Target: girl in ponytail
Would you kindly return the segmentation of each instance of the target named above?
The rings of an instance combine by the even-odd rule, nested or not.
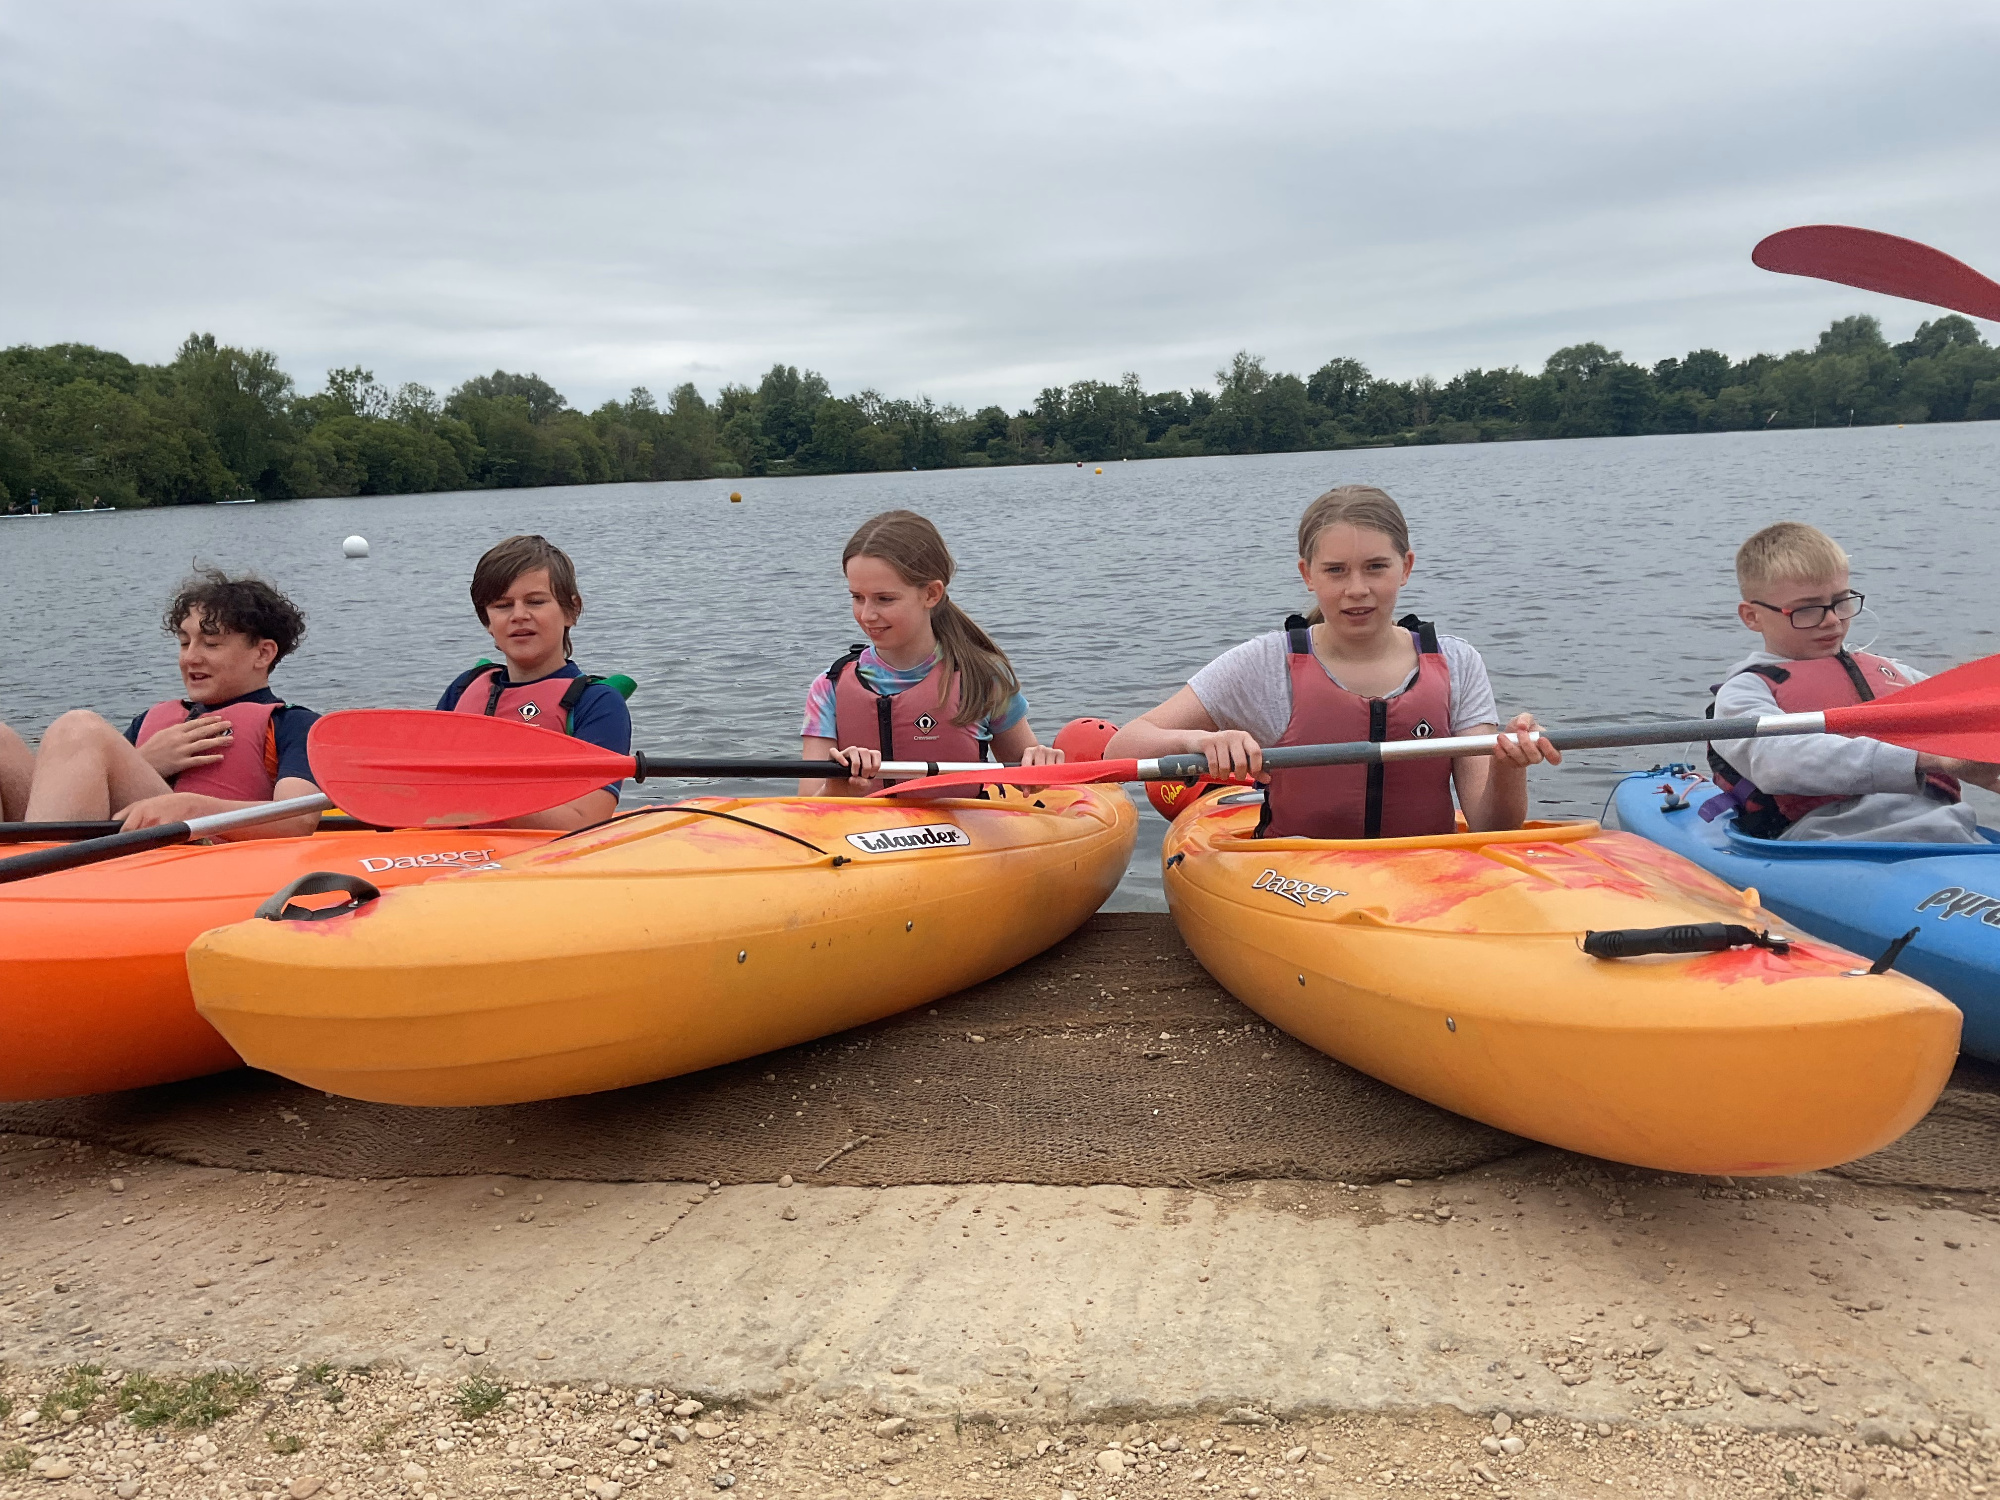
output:
[[[936,526],[915,512],[895,509],[870,518],[851,537],[841,555],[855,620],[869,639],[833,663],[810,687],[802,732],[804,758],[836,762],[848,777],[800,784],[803,795],[855,795],[874,788],[873,774],[883,760],[970,761],[989,758],[1035,765],[1061,762],[1063,753],[1037,744],[1017,677],[1005,653],[947,594],[956,566]]]

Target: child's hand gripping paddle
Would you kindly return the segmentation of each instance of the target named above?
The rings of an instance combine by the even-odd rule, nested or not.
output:
[[[1829,733],[1877,739],[1923,752],[1985,763],[2000,762],[2000,656],[1989,656],[1952,669],[1879,700],[1821,712],[1778,714],[1727,720],[1706,719],[1540,730],[1538,735],[1563,751]],[[988,784],[1045,786],[1124,781],[1192,780],[1209,774],[1206,758],[1195,753],[1144,760],[1108,760],[1033,767],[984,767],[908,781],[871,795],[885,797],[914,792],[942,792]],[[1484,735],[1274,748],[1263,753],[1265,769],[1395,762],[1399,760],[1488,754],[1500,735]]]
[[[1766,270],[1821,279],[1946,308],[1984,319],[2000,321],[2000,285],[1949,255],[1921,243],[1872,230],[1834,225],[1810,225],[1780,231],[1762,240],[1752,251],[1753,263]]]
[[[370,824],[392,827],[434,827],[497,823],[564,804],[614,781],[677,778],[825,779],[846,777],[845,768],[831,762],[794,759],[669,758],[643,753],[622,755],[547,729],[484,716],[427,710],[349,710],[329,714],[316,721],[309,734],[309,754],[315,780],[350,814]],[[977,763],[889,762],[881,767],[882,776],[919,776],[970,768]]]

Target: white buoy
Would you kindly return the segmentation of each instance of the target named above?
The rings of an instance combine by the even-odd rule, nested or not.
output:
[[[358,535],[351,535],[344,540],[342,547],[344,557],[350,559],[360,559],[369,557],[369,545],[365,538]]]

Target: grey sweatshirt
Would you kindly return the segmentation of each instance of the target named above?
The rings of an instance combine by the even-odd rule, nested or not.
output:
[[[1847,799],[1810,811],[1784,832],[1783,839],[1982,844],[1975,813],[1967,804],[1947,804],[1924,790],[1915,751],[1876,740],[1826,734],[1715,742],[1716,751],[1764,792],[1804,796],[1839,796]],[[1768,678],[1746,669],[1755,665],[1787,665],[1787,659],[1759,649],[1732,667],[1716,695],[1715,716],[1719,719],[1782,713]],[[1914,683],[1928,675],[1897,660],[1896,667]]]

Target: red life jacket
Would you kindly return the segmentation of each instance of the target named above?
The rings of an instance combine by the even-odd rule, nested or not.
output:
[[[496,665],[470,679],[453,708],[455,712],[499,717],[568,733],[572,712],[588,688],[602,679],[584,675],[573,678],[547,677],[528,684],[509,684],[504,665]]]
[[[276,786],[276,754],[272,718],[283,702],[239,702],[212,709],[184,700],[166,700],[151,707],[142,720],[135,743],[141,745],[168,726],[208,714],[226,719],[232,727],[231,743],[219,763],[184,770],[169,781],[176,791],[243,801],[271,800]]]
[[[877,749],[885,760],[968,761],[989,759],[989,742],[978,737],[972,726],[952,723],[960,702],[956,679],[945,692],[941,661],[926,678],[896,694],[883,695],[867,684],[855,666],[866,647],[858,644],[828,668],[827,676],[834,686],[837,749],[858,746]]]
[[[1743,669],[1769,679],[1778,709],[1788,713],[1816,712],[1886,697],[1913,684],[1887,659],[1865,652],[1841,652],[1833,657],[1786,664],[1755,664]],[[1776,838],[1813,809],[1852,799],[1852,795],[1801,795],[1765,793],[1729,764],[1711,744],[1706,752],[1713,778],[1727,795],[1710,799],[1699,809],[1704,820],[1713,821],[1735,809],[1738,830],[1753,837]],[[1960,782],[1946,775],[1928,774],[1925,787],[1945,802],[1961,800]],[[1716,707],[1712,699],[1706,712],[1712,719]]]
[[[1350,839],[1445,834],[1455,830],[1450,758],[1368,765],[1300,768],[1271,773],[1259,836]],[[1393,698],[1367,698],[1334,682],[1312,652],[1310,629],[1301,621],[1287,621],[1292,714],[1278,745],[1400,740],[1450,733],[1450,673],[1433,625],[1410,614],[1397,623],[1413,634],[1419,655],[1416,678]]]

